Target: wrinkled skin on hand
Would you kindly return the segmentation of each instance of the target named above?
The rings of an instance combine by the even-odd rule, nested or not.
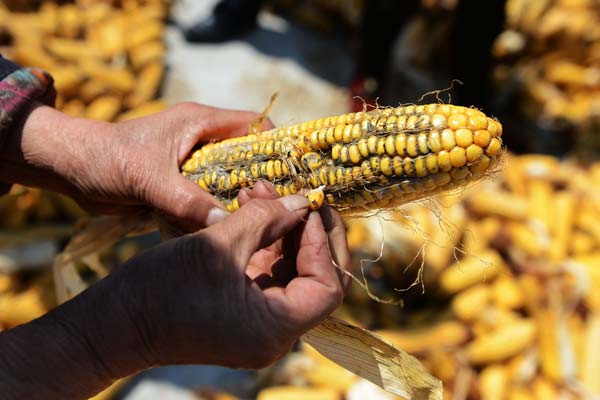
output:
[[[42,104],[34,104],[16,133],[10,136],[8,143],[0,151],[0,181],[18,183],[61,192],[73,198],[85,209],[93,213],[130,215],[152,209],[164,225],[170,226],[179,232],[191,232],[218,220],[210,221],[209,214],[213,209],[221,210],[219,202],[194,184],[181,176],[179,166],[197,144],[246,134],[252,122],[258,117],[258,113],[220,109],[192,103],[182,103],[154,115],[119,123],[106,123],[70,117]],[[261,128],[268,129],[273,126],[267,119]],[[216,213],[221,219],[226,213]]]
[[[82,196],[77,196],[83,206],[96,212],[124,214],[132,212],[128,204],[135,206],[148,205],[163,219],[183,230],[190,232],[206,225],[208,213],[213,207],[222,207],[213,197],[201,190],[197,185],[182,177],[179,166],[197,144],[246,134],[252,121],[259,115],[251,112],[225,110],[192,103],[183,103],[157,114],[138,119],[110,125],[114,142],[107,142],[105,157],[109,166],[105,171],[98,171],[99,181],[90,183],[82,179],[79,185]],[[262,127],[267,130],[273,127],[269,120]]]
[[[23,122],[0,148],[0,182],[20,183],[67,193],[91,212],[127,214],[152,209],[164,220],[190,231],[209,226],[194,233],[171,240],[142,253],[87,290],[34,321],[0,333],[0,397],[38,399],[86,399],[117,379],[156,365],[198,363],[243,368],[265,367],[285,354],[300,335],[315,326],[339,306],[350,280],[338,267],[347,269],[350,261],[343,222],[335,211],[325,206],[318,212],[310,212],[308,201],[301,195],[278,198],[271,185],[258,182],[252,190],[240,193],[241,210],[229,215],[224,212],[211,221],[211,210],[219,209],[215,199],[179,174],[179,165],[198,142],[244,134],[257,114],[223,110],[187,103],[148,117],[114,125],[72,118],[44,105],[33,105]]]
[[[167,241],[139,255],[90,288],[40,318],[22,326],[0,333],[0,393],[9,395],[6,399],[87,399],[117,379],[157,365],[182,364],[212,364],[238,368],[258,368],[266,366],[283,356],[303,333],[317,325],[340,305],[350,279],[336,267],[348,268],[350,260],[343,223],[339,215],[327,206],[318,211],[310,212],[305,197],[297,195],[278,198],[271,187],[259,181],[252,190],[241,194],[242,208],[221,221],[195,233]]]
[[[339,306],[351,281],[335,265],[347,268],[350,261],[343,222],[336,212],[326,206],[319,212],[309,212],[307,200],[301,196],[290,196],[278,199],[272,188],[260,182],[252,191],[245,192],[241,209],[220,222],[196,233],[168,241],[142,254],[110,276],[106,283],[121,288],[114,295],[121,299],[135,329],[127,329],[136,334],[145,362],[154,365],[197,363],[214,364],[238,368],[258,368],[267,366],[287,353],[299,336],[316,325]],[[115,365],[114,361],[105,361],[105,365]]]

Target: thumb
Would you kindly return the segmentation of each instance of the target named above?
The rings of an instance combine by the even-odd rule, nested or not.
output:
[[[304,196],[296,195],[290,195],[275,199],[253,199],[247,203],[234,213],[221,222],[209,228],[219,237],[224,238],[229,246],[232,255],[237,265],[245,268],[250,258],[257,250],[267,247],[282,237],[304,221],[309,211],[309,202]]]
[[[192,232],[215,223],[226,218],[229,214],[218,200],[195,183],[177,174],[170,179],[171,184],[166,187],[161,188],[161,193],[163,194],[155,205],[156,213],[161,221],[161,226],[170,228],[169,230],[182,233]]]

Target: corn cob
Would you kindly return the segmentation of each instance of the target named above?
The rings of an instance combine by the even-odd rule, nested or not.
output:
[[[432,104],[385,108],[325,118],[205,145],[194,153],[183,165],[181,173],[221,200],[230,212],[238,208],[237,194],[243,187],[250,187],[260,179],[271,181],[280,195],[294,194],[303,189],[322,189],[317,192],[328,204],[345,213],[394,207],[409,201],[420,199],[439,191],[453,189],[480,177],[496,164],[502,152],[502,125],[476,109],[444,104]],[[318,206],[322,201],[308,197]]]

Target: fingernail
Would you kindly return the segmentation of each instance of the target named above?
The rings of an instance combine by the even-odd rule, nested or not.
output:
[[[287,195],[289,196],[284,196],[276,200],[283,204],[285,208],[291,211],[297,211],[309,208],[309,202],[305,197],[296,195]]]
[[[213,207],[209,212],[206,221],[206,226],[210,226],[219,222],[223,220],[230,215],[230,213],[223,209],[218,207]]]

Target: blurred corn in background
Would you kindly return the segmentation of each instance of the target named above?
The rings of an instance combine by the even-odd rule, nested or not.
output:
[[[382,299],[402,300],[402,305],[382,304],[374,300],[356,283],[338,315],[370,329],[418,358],[444,383],[446,399],[592,399],[600,396],[600,228],[600,177],[598,120],[600,77],[598,60],[600,16],[598,3],[590,0],[386,1],[279,0],[267,2],[255,32],[223,45],[185,45],[174,27],[168,28],[169,9],[192,9],[194,3],[209,10],[214,1],[77,1],[3,0],[0,6],[0,53],[24,65],[42,67],[53,74],[59,94],[57,107],[71,115],[113,122],[159,111],[167,104],[160,96],[166,74],[165,60],[169,49],[174,51],[168,59],[175,69],[189,61],[177,51],[200,51],[217,56],[239,54],[257,61],[252,70],[266,70],[261,81],[241,63],[238,73],[218,77],[210,61],[193,63],[193,83],[209,88],[212,80],[222,79],[238,89],[226,95],[234,106],[261,111],[271,93],[283,86],[281,103],[275,105],[272,117],[301,113],[284,101],[286,96],[323,101],[331,91],[307,92],[307,87],[330,85],[312,64],[333,62],[322,42],[343,43],[352,73],[331,98],[338,108],[317,107],[322,116],[340,114],[348,106],[359,112],[365,104],[351,96],[389,106],[416,101],[426,92],[447,87],[455,77],[464,83],[439,94],[441,101],[479,108],[488,115],[498,117],[504,126],[503,140],[516,155],[506,155],[500,172],[463,191],[405,207],[382,216],[346,219],[355,275],[361,281],[363,272],[370,292]],[[47,269],[85,215],[69,198],[17,185],[0,202],[0,329],[7,329],[41,315],[56,304],[52,278]],[[306,345],[249,382],[237,375],[225,384],[205,370],[192,374],[180,369],[163,379],[180,388],[168,398],[232,399],[238,398],[279,399],[389,399],[393,398],[323,358]],[[126,241],[79,262],[77,268],[84,282],[91,283],[157,239],[145,237]],[[141,385],[118,392],[117,388],[102,395],[106,398],[140,399]],[[208,99],[216,93],[176,91],[168,101]],[[270,40],[282,47],[282,36],[297,53],[263,47]],[[148,399],[166,390],[164,385],[143,386]],[[303,80],[297,80],[289,64],[302,65]],[[255,103],[239,103],[245,92]],[[287,126],[303,120],[280,121]],[[437,102],[435,95],[421,103]],[[282,80],[275,71],[286,70]]]
[[[4,56],[22,65],[43,68],[52,74],[58,94],[56,107],[69,115],[107,121],[122,120],[159,111],[165,107],[165,103],[157,98],[164,71],[164,21],[168,13],[167,2],[163,0],[135,1],[82,1],[71,3],[6,1],[0,7],[1,50]]]
[[[353,265],[360,266],[360,261],[379,258],[382,240],[385,246],[378,262],[363,262],[370,289],[381,298],[404,298],[404,308],[373,302],[356,284],[340,313],[367,326],[380,327],[379,334],[398,346],[418,356],[431,372],[443,380],[447,398],[480,399],[588,399],[598,392],[598,317],[598,272],[600,265],[600,238],[593,222],[600,217],[600,163],[585,168],[568,161],[560,162],[549,156],[525,155],[510,157],[501,176],[460,193],[439,198],[437,207],[430,204],[412,205],[382,221],[355,219],[349,221],[349,241],[356,259]],[[298,361],[286,363],[286,368],[300,368],[300,375],[278,377],[277,385],[298,381],[309,386],[325,386],[351,399],[357,386],[370,386],[349,376],[342,380],[345,373],[307,349],[304,368]],[[423,260],[422,282],[405,292],[394,291],[409,287],[418,276]],[[391,398],[370,387],[370,398]],[[327,375],[338,377],[335,385],[328,380]],[[412,263],[408,274],[402,270]],[[362,276],[358,268],[354,275]]]
[[[107,121],[125,120],[160,111],[166,107],[165,101],[159,98],[165,67],[164,23],[168,13],[168,2],[159,0],[153,1],[9,1],[0,1],[0,54],[24,66],[37,67],[47,70],[53,77],[57,95],[56,108],[72,116]],[[15,185],[9,194],[0,199],[0,329],[7,329],[34,319],[57,305],[51,269],[54,257],[73,233],[75,222],[86,214],[70,199],[58,194]],[[121,257],[106,253],[98,257],[96,266],[106,263],[115,266],[137,251],[136,245],[127,245]],[[101,276],[86,267],[87,274],[96,277]]]
[[[538,123],[548,129],[572,135],[580,151],[591,157],[589,146],[597,153],[599,144],[597,137],[600,97],[598,90],[600,86],[600,27],[598,23],[600,16],[600,5],[594,1],[534,1],[508,0],[506,4],[506,20],[505,29],[496,39],[491,51],[498,63],[494,70],[494,77],[500,87],[509,88],[510,96],[517,100],[512,111]]]
[[[9,1],[0,2],[0,51],[4,56],[24,66],[39,67],[51,72],[58,95],[56,107],[69,115],[105,121],[124,120],[163,110],[167,105],[158,96],[164,73],[165,42],[163,36],[165,20],[168,14],[168,3],[162,0],[136,1],[82,1],[68,2],[38,1]],[[73,201],[61,195],[15,185],[9,194],[0,199],[0,227],[2,231],[0,242],[0,272],[5,273],[49,267],[56,253],[72,233],[74,221],[86,215]],[[29,283],[36,287],[37,278],[17,276],[3,277],[6,287],[14,286],[26,293],[23,297],[8,298],[2,304],[12,304],[9,300],[17,302],[9,307],[14,317],[5,317],[5,307],[0,306],[0,325],[14,326],[42,313],[56,302],[46,299],[43,303],[37,300],[35,288],[28,292]],[[23,317],[18,316],[22,307]]]

